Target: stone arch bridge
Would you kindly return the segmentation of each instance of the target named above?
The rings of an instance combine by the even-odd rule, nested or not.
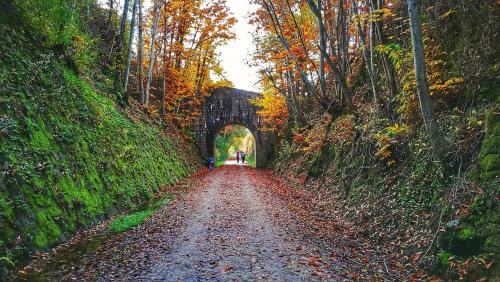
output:
[[[215,155],[215,138],[218,132],[226,126],[231,124],[244,126],[250,130],[254,136],[256,149],[256,167],[265,167],[268,165],[274,150],[275,137],[273,133],[260,131],[260,117],[257,116],[258,107],[249,102],[261,94],[228,87],[222,87],[216,89],[207,97],[202,105],[202,112],[195,124],[195,138],[202,155],[205,159]]]

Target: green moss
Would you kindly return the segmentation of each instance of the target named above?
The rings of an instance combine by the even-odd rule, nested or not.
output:
[[[49,133],[43,130],[41,130],[33,132],[31,139],[31,143],[30,144],[32,148],[40,150],[49,150],[52,148],[51,143],[51,137]]]
[[[498,107],[490,110],[486,115],[485,122],[486,120],[486,132],[480,153],[480,162],[478,175],[482,183],[488,186],[494,181],[498,182],[498,178],[500,175],[500,115],[497,114],[499,109]]]
[[[0,35],[0,43],[8,35],[12,44],[8,46],[0,44],[0,93],[9,93],[0,102],[0,129],[6,129],[10,133],[4,138],[0,138],[0,159],[4,164],[1,168],[6,170],[0,188],[0,241],[5,242],[0,248],[0,257],[8,257],[9,250],[16,249],[30,250],[45,249],[69,238],[77,228],[86,227],[103,219],[104,215],[145,206],[159,186],[169,184],[189,174],[198,168],[198,164],[188,164],[190,149],[174,146],[162,129],[148,124],[136,123],[114,105],[113,93],[98,92],[90,84],[79,77],[68,68],[63,60],[54,55],[52,51],[31,44],[38,41],[23,33],[2,28]],[[112,80],[91,83],[107,88]],[[32,75],[36,73],[44,73],[40,77]],[[0,262],[0,276],[2,271],[2,262]]]
[[[115,233],[119,233],[131,229],[136,226],[143,223],[145,219],[152,215],[155,212],[152,210],[144,210],[146,211],[141,211],[128,215],[120,217],[112,221],[109,227],[109,230]]]
[[[471,227],[468,227],[463,229],[458,233],[457,237],[463,240],[466,240],[471,239],[475,237],[476,233]]]
[[[500,154],[489,154],[482,157],[480,163],[481,170],[482,172],[481,177],[484,179],[491,179],[497,176],[500,176]]]
[[[448,267],[450,264],[450,258],[454,257],[452,256],[454,255],[450,253],[445,251],[442,251],[438,253],[438,257],[439,259],[440,265],[444,267]]]
[[[490,135],[491,136],[487,136],[482,145],[481,156],[485,156],[489,154],[498,154],[500,146],[500,136],[496,136]]]
[[[169,194],[167,197],[154,201],[148,205],[148,209],[140,211],[135,212],[128,215],[118,217],[111,222],[108,228],[111,232],[118,233],[126,231],[131,229],[141,224],[159,208],[167,204],[173,199],[173,195]]]
[[[54,221],[53,219],[61,214],[59,210],[55,207],[51,207],[49,208],[42,208],[38,210],[36,216],[38,221],[36,226],[37,230],[35,235],[34,242],[35,247],[41,249],[45,248],[51,244],[56,243],[62,233],[59,227]]]

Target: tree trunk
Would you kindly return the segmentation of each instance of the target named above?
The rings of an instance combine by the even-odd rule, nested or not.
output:
[[[367,48],[366,39],[366,35],[360,22],[358,22],[357,25],[359,36],[362,45],[363,55],[363,56],[370,81],[371,88],[372,88],[374,103],[377,104],[378,102],[378,95],[376,87],[376,78],[374,75],[373,65],[371,64],[369,53]],[[360,16],[359,15],[355,0],[352,0],[353,11],[356,16]]]
[[[128,85],[130,69],[132,54],[132,46],[134,37],[135,27],[135,21],[137,6],[137,2],[141,0],[134,0],[133,5],[133,10],[132,15],[130,32],[130,36],[128,44],[127,57],[126,67],[124,89],[125,100],[127,100],[128,95],[127,94],[128,89]]]
[[[163,24],[164,31],[163,34],[163,79],[162,88],[163,92],[160,99],[160,124],[164,123],[163,122],[165,111],[165,107],[166,85],[167,63],[166,57],[167,51],[166,53],[167,45],[167,23],[166,10],[165,12]],[[167,4],[165,2],[164,7],[166,9]]]
[[[373,14],[373,7],[370,2],[370,0],[367,1],[367,2],[369,13],[369,46],[370,62],[369,62],[373,77],[376,77],[376,73],[374,61],[374,54],[375,36],[375,32]],[[375,103],[378,104],[377,98],[374,94]]]
[[[124,45],[126,26],[126,24],[130,0],[124,0],[124,8],[121,21],[119,34],[118,39],[118,47],[116,51],[115,69],[114,90],[118,96],[120,103],[124,102],[121,94],[122,90],[121,85],[121,70],[123,57],[122,53]]]
[[[326,45],[325,30],[321,28],[322,20],[323,19],[322,14],[322,0],[318,0],[317,2],[319,13],[318,17],[317,17],[319,33],[319,40],[320,48],[325,49],[326,49]],[[319,75],[320,87],[323,94],[324,96],[325,94],[326,89],[325,76],[325,58],[323,53],[320,53],[319,71]]]
[[[318,44],[318,47],[325,58],[327,63],[330,68],[331,73],[337,82],[340,90],[344,94],[340,98],[345,104],[348,111],[352,111],[352,103],[350,94],[344,76],[340,73],[339,64],[332,61],[326,49],[322,48]],[[317,6],[315,2],[311,0],[307,0],[307,2],[314,15],[318,18],[320,17],[320,13]],[[326,28],[323,22],[319,22],[319,28],[326,32]],[[330,103],[326,103],[328,104],[327,108],[329,111]]]
[[[143,0],[137,0],[139,1],[138,6],[139,10],[138,25],[138,73],[139,87],[141,103],[144,104],[145,102],[144,88],[143,81],[143,34],[142,30],[143,22],[142,1]]]
[[[154,53],[155,45],[155,40],[158,24],[158,0],[155,0],[153,10],[154,8],[153,15],[153,25],[151,39],[150,53],[149,58],[150,56],[150,61],[148,70],[147,83],[145,91],[145,104],[148,105],[149,103],[149,92],[151,84],[155,57],[155,51]]]
[[[384,53],[381,54],[382,62],[387,81],[387,85],[389,89],[390,95],[393,99],[397,94],[397,89],[395,75],[395,71],[391,61],[389,60],[388,56]],[[385,46],[385,36],[383,30],[383,23],[380,21],[375,24],[378,43]],[[377,2],[377,9],[380,10],[382,9],[383,1],[381,0],[372,0]]]
[[[112,26],[112,13],[114,0],[109,0],[109,6],[108,23],[108,28],[111,28]]]
[[[416,84],[419,101],[423,119],[435,152],[440,159],[443,160],[444,155],[442,139],[436,119],[431,98],[429,92],[428,84],[425,67],[424,49],[419,16],[416,5],[416,0],[407,0],[410,23],[410,27],[413,49]]]
[[[89,0],[87,0],[86,4],[85,17],[85,22],[87,30],[88,30],[89,26],[90,18],[90,9],[91,1]]]

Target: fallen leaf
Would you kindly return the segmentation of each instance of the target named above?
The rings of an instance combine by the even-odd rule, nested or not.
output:
[[[308,262],[308,265],[312,267],[319,267],[320,261],[319,257],[318,256],[314,256],[310,258]]]
[[[234,268],[232,265],[226,264],[221,271],[223,273],[227,273],[233,270]]]
[[[414,254],[412,260],[415,264],[416,263],[422,254],[422,252],[418,252]]]

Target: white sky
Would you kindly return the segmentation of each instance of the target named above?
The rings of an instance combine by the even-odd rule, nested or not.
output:
[[[236,39],[231,41],[225,46],[220,49],[221,59],[222,66],[228,79],[233,82],[236,88],[253,91],[259,91],[258,78],[258,74],[257,69],[247,65],[245,61],[249,59],[249,53],[254,50],[251,33],[254,29],[254,27],[248,23],[249,20],[247,16],[256,9],[255,5],[250,4],[248,0],[227,0],[227,4],[234,16],[238,20],[233,29],[236,35]]]
[[[256,6],[249,3],[249,0],[227,0],[227,5],[234,16],[238,21],[233,28],[236,35],[236,39],[232,40],[218,50],[220,54],[222,68],[224,69],[226,78],[233,82],[234,86],[241,89],[259,92],[260,88],[258,81],[258,73],[257,68],[248,66],[245,62],[250,58],[249,54],[254,50],[251,33],[254,31],[254,27],[249,24],[248,14],[256,10]],[[153,0],[144,0],[144,10],[146,11],[152,4]],[[108,7],[109,0],[97,0],[104,7]],[[123,0],[120,0],[117,7],[121,10],[123,6]]]

